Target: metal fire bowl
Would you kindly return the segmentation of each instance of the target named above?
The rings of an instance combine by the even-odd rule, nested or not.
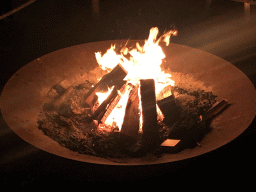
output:
[[[93,76],[92,70],[98,66],[95,57],[95,52],[100,51],[105,52],[113,43],[117,44],[117,48],[125,44],[127,40],[114,40],[82,44],[62,49],[43,56],[29,63],[14,74],[9,80],[2,91],[0,105],[3,117],[10,128],[20,137],[27,142],[43,150],[56,155],[75,160],[99,164],[122,165],[130,165],[153,164],[171,162],[189,158],[203,154],[223,146],[237,137],[250,125],[256,113],[256,92],[254,86],[245,74],[228,62],[218,57],[203,51],[182,45],[175,44],[171,44],[163,49],[167,57],[163,67],[169,67],[171,71],[184,73],[193,75],[194,78],[203,82],[205,86],[211,86],[213,93],[217,95],[219,99],[227,99],[231,106],[212,122],[212,131],[205,136],[201,143],[202,147],[196,147],[193,149],[187,149],[176,154],[166,154],[162,157],[155,159],[130,159],[124,162],[115,161],[93,156],[80,154],[72,151],[62,146],[44,134],[37,126],[37,119],[38,115],[42,109],[44,103],[50,102],[47,93],[51,87],[64,79],[71,79],[75,76],[80,76],[85,79],[94,80],[102,75],[96,73]],[[133,45],[138,41],[130,40],[128,44]],[[143,41],[139,41],[143,45]]]

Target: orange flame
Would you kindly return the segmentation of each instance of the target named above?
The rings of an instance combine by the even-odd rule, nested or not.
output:
[[[109,87],[107,92],[97,92],[96,94],[98,97],[98,105],[100,105],[110,94],[114,87],[114,86],[110,88]]]
[[[115,45],[111,45],[111,48],[108,49],[106,53],[105,53],[102,57],[101,52],[97,52],[95,53],[96,59],[99,65],[103,70],[107,70],[109,71],[115,67],[118,63],[120,63],[121,56],[116,53],[114,49],[115,49]]]

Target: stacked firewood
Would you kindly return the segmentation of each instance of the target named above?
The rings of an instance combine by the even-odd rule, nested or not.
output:
[[[119,133],[121,144],[124,149],[134,154],[144,154],[154,149],[159,147],[165,151],[173,152],[177,152],[195,145],[200,145],[199,141],[207,131],[208,126],[206,126],[214,116],[218,115],[222,111],[229,105],[225,99],[217,103],[208,110],[199,115],[193,117],[187,116],[182,116],[173,93],[167,97],[156,100],[155,83],[154,79],[142,79],[135,85],[131,84],[124,80],[127,74],[124,68],[119,64],[110,72],[101,78],[99,82],[93,85],[88,82],[80,85],[81,89],[86,88],[84,93],[81,95],[79,103],[71,104],[71,109],[74,114],[87,114],[85,124],[88,124],[88,127],[96,129],[99,124],[104,124],[107,118],[120,100],[124,92],[129,91],[129,96],[125,110],[125,114],[123,118],[123,123]],[[49,91],[48,96],[54,98],[50,106],[56,109],[60,108],[74,96],[77,87],[73,86],[69,86],[68,82],[63,81],[56,85]],[[111,92],[105,100],[99,105],[97,105],[97,92],[105,92],[112,86]],[[168,136],[163,138],[160,134],[161,130],[163,124],[168,127]],[[164,117],[159,123],[158,116],[158,109]],[[142,136],[139,134],[140,124],[142,124]],[[180,126],[181,122],[188,122],[184,127]],[[142,116],[142,122],[140,122],[140,116]],[[85,125],[85,131],[87,126]]]

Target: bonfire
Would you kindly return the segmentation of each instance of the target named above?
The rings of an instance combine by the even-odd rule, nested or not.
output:
[[[79,153],[93,155],[108,158],[122,158],[139,157],[151,154],[158,156],[164,153],[176,153],[187,148],[194,148],[196,145],[201,147],[200,141],[210,130],[210,124],[211,120],[228,106],[227,100],[217,102],[216,97],[212,92],[201,88],[191,86],[194,82],[187,82],[188,77],[187,74],[181,74],[173,73],[161,67],[162,62],[167,58],[160,45],[168,46],[171,36],[177,35],[177,30],[172,30],[168,31],[159,36],[158,27],[150,28],[149,37],[142,46],[138,43],[131,47],[123,46],[120,50],[113,44],[103,55],[101,51],[94,53],[100,70],[104,71],[104,75],[95,82],[86,81],[82,83],[78,83],[74,86],[68,86],[69,83],[64,80],[51,88],[47,94],[52,100],[44,105],[44,108],[38,119],[38,127],[48,136],[55,140],[61,145]],[[191,84],[189,89],[180,82],[176,83],[175,77],[181,79],[186,77],[186,84]]]

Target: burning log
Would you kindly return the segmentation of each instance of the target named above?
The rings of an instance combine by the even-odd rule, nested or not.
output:
[[[104,92],[104,90],[106,90],[111,87],[114,86],[119,87],[116,85],[120,85],[120,81],[122,81],[127,74],[127,72],[119,63],[111,72],[102,77],[102,79],[89,91],[85,97],[85,101],[88,105],[92,107],[93,106],[95,102],[96,92]]]
[[[102,103],[97,109],[92,116],[92,119],[97,120],[98,120],[98,122],[104,123],[107,118],[112,111],[115,107],[120,99],[123,93],[125,92],[127,84],[126,85],[126,81],[123,81],[123,80],[119,82],[119,85],[115,86],[109,95]],[[118,91],[120,88],[120,93],[118,93]]]
[[[171,126],[178,120],[179,115],[179,111],[177,105],[176,106],[174,95],[171,95],[157,102],[157,104],[164,116],[164,120],[163,121],[166,125]]]
[[[156,100],[155,89],[155,83],[153,79],[141,79],[140,82],[141,103],[142,109],[142,127],[143,133],[142,144],[145,145],[151,146],[156,144],[159,138],[159,128],[157,120]]]
[[[118,94],[117,90],[118,89],[114,88],[109,95],[96,110],[92,116],[92,119],[98,120],[102,120],[101,119],[104,115],[107,109],[107,107],[109,104],[110,103],[111,103]]]
[[[126,81],[121,81],[123,82],[123,86],[121,87],[119,91],[117,89],[117,94],[113,101],[110,103],[109,104],[107,107],[107,109],[104,115],[101,119],[100,122],[103,123],[104,123],[115,107],[116,107],[124,93],[125,93],[130,86],[127,83],[126,85]]]
[[[131,141],[131,143],[136,142],[136,138],[138,134],[140,123],[140,117],[139,112],[140,114],[139,106],[139,102],[138,89],[139,88],[134,86],[132,90],[130,92],[129,97],[125,111],[125,113],[124,120],[122,125],[121,132],[120,131],[123,140],[126,140],[123,142],[127,142]]]
[[[170,145],[169,151],[174,152],[178,152],[184,149],[189,148],[192,146],[195,146],[195,144],[200,145],[198,142],[204,135],[207,131],[207,126],[206,125],[213,117],[217,115],[229,106],[228,102],[226,100],[222,100],[222,101],[217,103],[202,116],[200,116],[200,120],[192,119],[190,119],[190,123],[188,127],[184,130],[173,129],[170,133],[169,136],[170,139],[178,139],[182,140],[175,145],[176,146]],[[167,144],[163,145],[165,141],[161,144],[166,148]]]

